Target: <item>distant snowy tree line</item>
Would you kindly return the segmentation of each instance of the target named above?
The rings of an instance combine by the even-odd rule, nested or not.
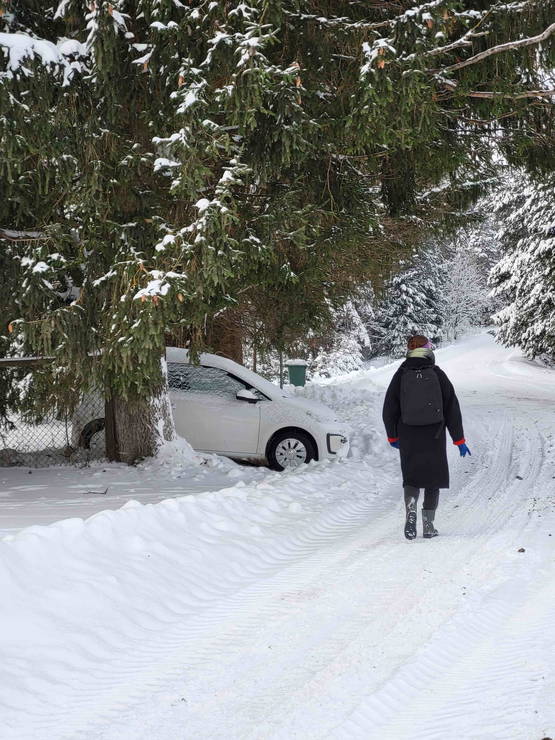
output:
[[[406,353],[407,338],[413,334],[424,334],[437,344],[454,340],[469,328],[491,323],[495,302],[486,284],[488,271],[478,255],[479,228],[458,231],[456,239],[443,243],[436,243],[420,250],[386,281],[381,294],[376,296],[370,287],[338,312],[342,319],[328,339],[326,351],[311,354],[311,367],[314,373],[328,375],[360,368],[365,360],[382,355],[401,357]]]
[[[535,179],[524,172],[503,167],[496,187],[479,201],[469,214],[469,225],[457,230],[453,237],[440,240],[422,249],[386,282],[381,297],[367,290],[344,308],[351,321],[341,324],[328,339],[326,374],[334,374],[346,366],[357,370],[365,360],[380,355],[402,356],[406,349],[406,338],[415,332],[425,334],[438,344],[453,340],[470,327],[495,325],[497,339],[505,345],[518,347],[529,357],[555,364],[555,177],[546,173]],[[360,326],[363,330],[351,331],[348,344],[343,334],[346,326]],[[314,372],[322,371],[317,362],[313,362]]]
[[[554,169],[552,85],[545,81],[545,70],[554,67],[555,0],[526,0],[516,3],[451,0],[370,4],[358,0],[213,2],[165,0],[64,0],[46,9],[40,0],[0,0],[0,188],[0,268],[2,272],[0,355],[45,354],[55,357],[52,366],[22,385],[3,374],[0,410],[4,419],[13,411],[71,410],[83,389],[93,384],[103,390],[116,415],[120,458],[130,460],[152,453],[159,443],[165,384],[160,360],[166,340],[222,352],[240,359],[244,348],[253,354],[290,351],[309,342],[322,365],[329,360],[329,343],[319,341],[335,326],[349,327],[343,336],[363,336],[367,324],[356,307],[361,286],[370,283],[380,293],[383,281],[440,221],[455,224],[486,184],[496,177],[492,140],[510,164],[534,171]],[[389,283],[385,293],[400,291],[401,305],[420,307],[431,329],[437,320],[433,280],[424,272]],[[411,297],[413,278],[425,287],[425,298]]]

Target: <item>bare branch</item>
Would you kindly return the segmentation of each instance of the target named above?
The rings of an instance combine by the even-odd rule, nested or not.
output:
[[[464,67],[478,63],[487,57],[508,51],[534,45],[541,43],[551,36],[555,31],[555,23],[553,23],[541,33],[536,36],[514,41],[507,42],[487,49],[465,60],[449,66],[442,68],[441,72],[455,71]]]
[[[471,91],[464,94],[470,97],[477,98],[487,98],[485,99],[496,98],[519,99],[534,97],[546,97],[555,96],[555,89],[551,90],[543,90],[527,91],[515,94],[505,93],[501,93],[493,91]]]
[[[21,357],[15,358],[11,357],[5,358],[0,358],[0,369],[4,369],[10,367],[30,367],[43,365],[53,361],[54,357],[45,356],[43,357]]]
[[[46,239],[47,235],[43,232],[33,231],[20,231],[0,228],[0,239],[6,239],[12,241],[28,241],[33,240]]]
[[[519,93],[508,93],[493,91],[471,91],[459,93],[462,95],[469,97],[487,99],[501,98],[514,100],[519,99],[538,97],[548,97],[555,96],[555,89],[548,89],[544,90],[539,90],[523,91]],[[441,93],[437,96],[444,99],[453,95],[458,91],[458,85],[455,81],[449,80],[441,80],[441,84],[448,88],[444,93]]]
[[[447,45],[435,48],[425,52],[425,56],[434,56],[446,53],[448,53],[453,50],[465,46],[472,46],[472,39],[488,35],[488,32],[483,32],[477,33],[469,32],[457,40]]]

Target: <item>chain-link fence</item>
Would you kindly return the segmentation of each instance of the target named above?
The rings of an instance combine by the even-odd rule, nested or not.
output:
[[[64,418],[59,418],[54,415],[46,416],[38,423],[29,423],[20,418],[13,419],[10,428],[0,429],[0,467],[14,466],[41,467],[65,464],[85,464],[94,459],[105,457],[104,404],[100,395],[86,394],[73,414]]]

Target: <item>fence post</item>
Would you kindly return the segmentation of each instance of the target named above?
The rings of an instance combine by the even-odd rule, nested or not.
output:
[[[119,461],[119,455],[117,441],[115,417],[115,406],[112,395],[110,395],[105,397],[105,438],[106,456],[109,461]]]

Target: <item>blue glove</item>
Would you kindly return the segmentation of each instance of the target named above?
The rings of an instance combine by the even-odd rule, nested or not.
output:
[[[463,443],[458,446],[459,448],[460,456],[465,458],[466,454],[471,455],[471,453],[469,449],[465,443]]]
[[[399,441],[392,441],[394,442],[390,442],[390,445],[395,448],[398,449],[399,449]]]

